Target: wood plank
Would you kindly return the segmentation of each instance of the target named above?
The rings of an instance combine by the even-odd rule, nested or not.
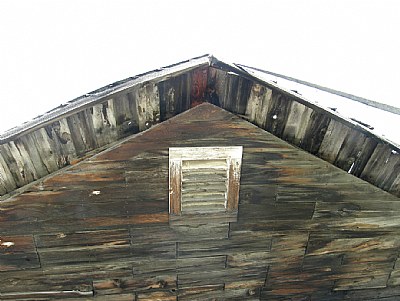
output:
[[[282,268],[288,267],[297,269],[301,267],[306,250],[309,239],[309,232],[296,230],[288,232],[286,231],[275,233],[272,239],[271,252],[271,256],[268,263],[272,266],[276,266]]]
[[[172,215],[169,216],[169,224],[173,227],[182,226],[197,227],[207,221],[207,223],[214,224],[237,222],[237,212],[215,212],[199,213],[197,212],[192,214],[188,213],[180,216]]]
[[[398,197],[400,197],[400,172],[394,180],[388,191],[393,194],[397,196]]]
[[[289,301],[290,300],[302,301],[306,301],[310,300],[310,295],[306,293],[305,294],[301,293],[296,293],[296,289],[295,289],[288,291],[289,290],[271,289],[263,288],[260,293],[260,300],[265,300],[282,301],[289,300],[286,298],[290,297]],[[338,301],[343,299],[323,299],[321,300],[332,301]],[[318,300],[320,299],[315,299]]]
[[[159,92],[160,102],[160,117],[162,121],[166,120],[190,108],[190,78],[187,74],[183,74],[178,76],[170,78],[157,84]]]
[[[97,104],[92,107],[90,111],[92,116],[91,116],[94,132],[96,136],[96,141],[100,147],[108,144],[117,140],[118,136],[116,120],[111,110],[110,105],[111,100],[107,100],[107,101]]]
[[[132,263],[126,260],[103,263],[105,262],[97,263],[93,262],[89,264],[69,265],[71,264],[53,266],[46,268],[24,270],[23,272],[14,271],[2,272],[2,281],[0,284],[0,290],[4,293],[21,292],[22,286],[26,292],[64,291],[76,291],[89,292],[93,291],[92,280],[97,280],[113,278],[115,279],[132,276]]]
[[[82,156],[88,151],[92,150],[90,142],[88,144],[86,138],[87,132],[85,128],[84,130],[85,124],[81,124],[81,119],[85,119],[82,115],[80,119],[78,115],[73,115],[66,118],[67,120],[68,127],[70,130],[71,135],[71,139],[72,141],[78,157]],[[80,112],[80,116],[81,115],[85,113]],[[93,139],[88,140],[93,142]]]
[[[241,77],[240,76],[238,83],[237,82],[238,88],[236,98],[234,101],[235,105],[235,109],[232,111],[238,114],[243,115],[246,113],[247,103],[250,96],[251,91],[253,84],[253,82],[245,78]]]
[[[225,72],[225,82],[224,80],[225,86],[225,98],[223,104],[223,108],[229,111],[234,111],[234,106],[233,102],[237,94],[237,85],[239,78],[236,73]]]
[[[400,154],[392,150],[390,153],[389,157],[384,161],[384,166],[381,167],[381,170],[377,178],[376,177],[375,185],[387,191],[389,190],[400,173]]]
[[[4,187],[2,189],[3,193],[0,193],[0,195],[13,191],[17,186],[17,184],[12,173],[10,169],[11,166],[7,163],[4,157],[1,146],[0,149],[0,183],[1,183],[0,187]]]
[[[332,236],[326,235],[320,236],[313,234],[310,238],[307,249],[307,254],[314,255],[330,254],[335,253],[358,252],[365,252],[375,250],[381,250],[397,248],[400,244],[400,241],[394,238],[389,235],[380,237],[363,237],[341,238],[332,238]]]
[[[356,161],[358,161],[360,156],[361,155],[366,144],[369,142],[366,136],[361,132],[355,129],[350,129],[342,144],[341,148],[334,163],[337,166],[342,169],[351,173]],[[358,162],[359,166],[361,162]]]
[[[244,219],[248,216],[252,216],[252,218],[260,219],[264,219],[272,221],[285,220],[295,221],[296,220],[310,220],[313,216],[314,211],[315,203],[311,202],[298,203],[282,202],[281,203],[249,204],[240,204],[239,207],[238,219],[240,220]]]
[[[400,288],[398,287],[389,287],[391,288],[370,289],[354,290],[350,290],[345,292],[345,300],[353,300],[357,301],[368,300],[376,301],[380,300],[385,301],[395,301],[400,295]]]
[[[21,155],[18,151],[13,141],[6,144],[0,145],[0,151],[5,162],[8,167],[17,186],[21,187],[28,183],[33,179],[31,171],[26,170],[24,160]]]
[[[37,179],[41,178],[45,176],[49,173],[41,157],[40,152],[36,147],[36,146],[33,140],[32,135],[21,136],[18,140],[16,140],[17,145],[22,145],[17,147],[20,149],[24,149],[25,151],[24,156],[31,159],[32,164],[33,166],[34,174],[34,178]]]
[[[90,188],[97,189],[96,184],[100,184],[103,187],[108,184],[108,185],[112,184],[125,183],[124,171],[116,169],[117,170],[108,169],[110,170],[94,170],[86,169],[88,170],[81,169],[83,170],[71,170],[66,172],[62,175],[58,175],[43,181],[44,185],[55,187],[60,186],[65,186],[69,185],[72,187],[78,188],[80,186],[94,185]]]
[[[54,142],[53,142],[44,128],[42,128],[32,133],[32,138],[35,144],[35,146],[39,151],[42,160],[48,172],[51,173],[59,169],[59,165],[57,155],[52,151]]]
[[[226,268],[212,269],[208,270],[206,269],[190,272],[178,272],[178,286],[179,290],[195,286],[201,286],[226,283],[226,289],[234,289],[246,287],[256,287],[264,284],[267,272],[267,267],[251,267],[245,268]]]
[[[115,121],[116,128],[122,127],[126,124],[130,122],[138,124],[138,120],[134,118],[138,115],[137,110],[137,102],[136,93],[137,87],[135,86],[129,90],[125,93],[117,94],[112,98],[108,100],[108,106],[110,110],[111,115],[111,120]],[[132,98],[131,102],[128,100],[131,96]]]
[[[23,144],[20,139],[16,140],[10,143],[12,147],[11,149],[15,158],[18,158],[17,161],[21,160],[23,165],[23,170],[22,168],[23,175],[25,178],[27,182],[32,182],[35,180],[39,179],[41,177],[36,169],[29,152],[28,153],[29,147],[28,145],[28,147]]]
[[[68,165],[68,162],[72,162],[73,159],[77,157],[76,151],[73,144],[71,136],[71,132],[69,128],[68,123],[66,118],[63,118],[58,121],[59,123],[55,130],[56,135],[59,142],[60,150],[60,155],[64,157],[65,164],[63,165]]]
[[[266,125],[267,120],[267,116],[272,99],[272,90],[265,87],[259,84],[254,83],[252,87],[249,98],[247,104],[246,111],[246,115],[249,120],[254,123],[260,127],[264,129]]]
[[[137,88],[136,86],[123,93],[119,94],[108,100],[105,112],[107,112],[107,119],[109,120],[110,124],[115,125],[116,134],[119,139],[138,132],[139,130],[139,121],[137,105]]]
[[[0,192],[0,196],[3,195],[7,194],[7,190],[5,182],[4,176],[0,175]],[[2,170],[1,166],[0,169],[0,173],[1,175]]]
[[[143,275],[123,278],[115,279],[111,279],[97,280],[93,281],[93,285],[94,291],[96,295],[110,295],[133,292],[143,292],[150,291],[148,292],[161,291],[170,291],[176,289],[176,276],[174,272],[169,274],[160,274],[156,276],[150,275]]]
[[[210,271],[218,269],[225,269],[226,267],[227,256],[223,255],[213,256],[196,257],[178,258],[176,261],[176,270],[178,274],[190,273],[197,272],[206,271]]]
[[[382,272],[382,274],[372,274],[370,273],[364,277],[353,277],[349,275],[349,278],[345,279],[341,279],[337,280],[333,289],[335,291],[350,290],[354,290],[378,288],[385,288],[387,282],[388,276],[387,272]]]
[[[41,266],[32,235],[16,235],[12,236],[0,236],[0,272],[21,270],[38,268]]]
[[[253,251],[249,250],[241,253],[237,253],[233,254],[227,256],[226,263],[227,267],[239,268],[243,268],[255,266],[262,267],[268,267],[271,262],[272,257],[270,250],[260,251]]]
[[[241,79],[238,75],[234,73],[228,72],[226,75],[226,83],[227,87],[226,90],[227,96],[225,104],[225,109],[231,112],[238,113],[236,112],[237,108],[238,104],[237,104],[239,89],[239,83]]]
[[[207,285],[201,286],[191,287],[184,289],[180,289],[179,292],[179,300],[189,301],[194,300],[207,300],[211,297],[214,296],[216,291],[223,291],[225,285],[221,284],[213,284],[211,285]]]
[[[179,300],[202,300],[200,301],[211,300],[221,301],[224,300],[249,300],[253,301],[258,300],[259,291],[255,289],[251,288],[234,288],[228,287],[224,290],[224,286],[219,284],[213,285],[207,285],[188,288],[183,289],[179,291]]]
[[[128,202],[125,195],[121,190],[120,197],[114,199],[110,196],[115,191],[115,187],[104,187],[104,182],[98,182],[105,188],[100,188],[100,194],[93,194],[93,190],[66,190],[62,188],[57,191],[47,191],[31,192],[22,199],[26,202],[20,202],[21,198],[17,197],[14,202],[10,202],[2,206],[2,233],[25,233],[27,228],[32,233],[37,233],[46,229],[46,232],[69,232],[78,231],[82,229],[89,229],[109,227],[114,227],[118,225],[122,225],[150,223],[159,223],[163,224],[168,223],[168,217],[167,202],[163,201],[145,202],[132,201]],[[114,209],[110,210],[111,205]]]
[[[197,224],[188,224],[161,226],[155,226],[143,228],[144,227],[135,227],[131,228],[132,240],[135,244],[153,244],[151,243],[159,244],[166,240],[179,242],[180,241],[198,241],[206,239],[222,239],[228,237],[229,226],[228,223],[215,223],[202,221],[204,222]]]
[[[367,163],[362,173],[361,172],[360,178],[365,180],[371,183],[378,185],[377,181],[379,176],[385,168],[392,154],[392,149],[389,145],[385,144],[378,144],[375,149]],[[395,167],[391,164],[395,164],[395,162],[389,162],[391,163],[389,167],[391,170]],[[397,157],[398,156],[392,156]]]
[[[331,163],[334,163],[338,154],[341,149],[346,137],[351,129],[345,125],[335,120],[332,120],[329,125],[326,133],[320,147],[318,151],[318,156],[327,161]]]
[[[209,256],[228,255],[242,252],[248,250],[256,250],[269,251],[271,244],[271,239],[267,238],[263,240],[259,241],[255,240],[247,233],[239,233],[234,236],[228,239],[212,240],[203,240],[199,242],[178,242],[178,258],[192,257]]]
[[[90,114],[90,110],[86,109],[86,110],[79,112],[75,115],[74,116],[75,121],[73,123],[77,128],[82,138],[82,140],[84,147],[84,153],[93,150],[98,147],[95,134],[94,131],[92,119],[92,115]],[[71,126],[71,123],[67,124]]]
[[[93,296],[92,292],[69,291],[45,291],[41,292],[30,292],[8,293],[0,293],[0,297],[4,300],[52,300],[55,298],[65,298],[74,297],[84,297]]]
[[[286,123],[288,118],[289,112],[291,105],[291,99],[282,94],[273,91],[271,100],[270,102],[266,119],[265,129],[269,132],[273,134],[278,137],[282,137]]]
[[[73,143],[70,129],[66,118],[62,119],[54,122],[44,127],[47,135],[45,138],[47,139],[53,156],[57,163],[58,168],[61,168],[65,166],[70,164],[77,156],[75,148]],[[39,150],[41,149],[40,142],[34,141],[34,143]],[[47,156],[47,151],[41,153],[42,161],[44,161],[43,157]],[[84,115],[80,117],[85,119],[87,110],[80,113]],[[86,137],[92,134],[92,132],[86,133]],[[91,142],[95,147],[96,143]]]
[[[160,122],[160,106],[159,93],[157,85],[153,83],[149,83],[138,87],[134,94],[136,99],[137,106],[138,118],[139,130],[142,131],[150,127],[156,123]]]
[[[312,154],[317,154],[323,140],[328,127],[331,120],[327,115],[313,111],[310,116],[309,123],[308,123],[306,132],[300,145],[300,147]]]
[[[175,301],[177,300],[176,293],[173,291],[158,291],[160,292],[155,292],[141,293],[137,294],[137,300],[140,301],[151,301],[156,300],[171,301]]]
[[[220,107],[225,108],[227,104],[227,100],[228,101],[226,92],[227,88],[227,74],[225,71],[211,67],[209,67],[209,79],[208,83],[210,84],[210,81],[214,81],[213,87],[215,88],[215,92],[218,98],[220,105]]]
[[[372,137],[367,137],[364,144],[363,145],[361,150],[357,155],[354,165],[351,169],[351,174],[355,175],[355,176],[360,178],[360,176],[364,170],[365,167],[373,153],[378,143],[377,139],[371,138]]]
[[[397,217],[400,207],[400,203],[396,201],[372,200],[352,200],[337,202],[317,202],[315,209],[314,218],[325,218],[356,217],[360,218],[362,217],[367,218],[376,217],[380,217],[384,215],[389,216],[393,215]]]
[[[330,276],[331,276],[332,272],[326,269],[312,270],[302,270],[298,267],[286,266],[271,266],[269,272],[265,287],[265,290],[269,291],[269,294],[277,296],[294,296],[294,298],[299,295],[309,295],[324,290],[329,290],[334,283]],[[303,284],[307,282],[307,286]]]
[[[282,136],[283,139],[286,140],[295,145],[300,145],[305,135],[311,114],[313,111],[312,109],[294,100],[293,100],[290,107],[287,120]]]
[[[130,241],[129,233],[127,229],[119,229],[117,230],[106,230],[84,231],[70,233],[44,234],[36,235],[37,245],[38,250],[41,260],[42,265],[45,266],[64,264],[78,264],[92,262],[103,262],[114,259],[128,258],[131,254]]]
[[[176,256],[176,242],[170,242],[162,242],[150,244],[146,243],[135,243],[132,247],[132,255],[138,258],[151,258],[174,259]]]

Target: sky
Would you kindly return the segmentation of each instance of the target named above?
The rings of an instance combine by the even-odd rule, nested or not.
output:
[[[395,0],[357,1],[353,0],[315,1],[296,0],[264,1],[250,0],[242,1],[204,0],[200,1],[172,0],[121,1],[83,0],[79,1],[49,0],[24,1],[18,0],[1,0],[0,5],[0,109],[0,133],[79,96],[116,81],[163,66],[208,53],[228,62],[240,63],[283,74],[384,103],[400,107],[397,90],[400,82],[400,44],[399,40],[400,18],[400,1]],[[395,115],[394,126],[400,121],[400,116]]]

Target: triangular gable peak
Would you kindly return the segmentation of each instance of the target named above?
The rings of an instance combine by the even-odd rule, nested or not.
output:
[[[235,65],[225,63],[210,55],[206,55],[123,80],[89,93],[55,109],[21,126],[10,130],[0,136],[0,194],[4,198],[18,189],[66,166],[74,163],[128,136],[147,129],[155,124],[168,119],[204,101],[213,103],[244,118],[277,136],[329,162],[346,171],[398,196],[400,195],[400,148],[381,137],[377,136],[366,128],[333,112],[308,101],[297,94],[281,88],[273,83],[264,81],[248,71]]]
[[[291,300],[386,300],[399,298],[400,267],[398,230],[400,225],[398,198],[356,178],[224,110],[209,104],[201,104],[142,133],[128,138],[100,153],[41,181],[26,191],[1,204],[0,227],[0,300],[7,300]],[[169,151],[174,147],[230,147],[243,146],[243,159],[237,217],[216,212],[197,212],[185,219],[177,219],[169,213],[168,196]]]

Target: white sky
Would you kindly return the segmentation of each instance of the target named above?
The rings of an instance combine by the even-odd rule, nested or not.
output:
[[[173,1],[154,0],[138,1],[74,1],[38,0],[34,1],[2,0],[0,4],[0,109],[0,132],[17,125],[76,97],[121,79],[186,59],[208,53],[226,61],[240,63],[280,73],[399,107],[398,90],[400,79],[400,44],[399,40],[400,20],[400,0],[352,1],[348,0],[320,1],[281,1],[235,1],[231,0]]]

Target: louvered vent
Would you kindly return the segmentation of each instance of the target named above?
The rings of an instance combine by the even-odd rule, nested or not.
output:
[[[170,166],[170,213],[176,215],[202,213],[229,212],[237,210],[239,192],[240,172],[242,152],[242,147],[201,147],[193,148],[187,147],[185,148],[170,148],[169,154]]]
[[[182,162],[182,185],[181,208],[182,212],[206,212],[225,211],[227,196],[227,186],[228,172],[226,160],[190,160]]]

